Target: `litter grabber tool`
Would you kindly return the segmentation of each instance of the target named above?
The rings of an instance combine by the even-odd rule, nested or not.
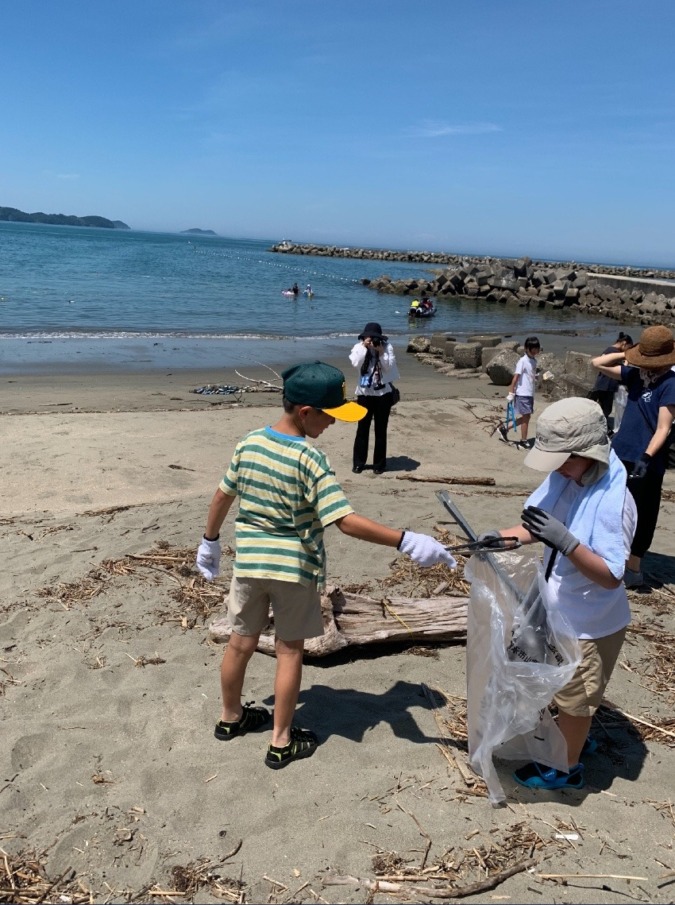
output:
[[[482,541],[477,540],[454,546],[446,546],[445,548],[448,552],[453,553],[471,554],[489,552],[508,551],[516,549],[521,546],[520,540],[516,537],[489,537]]]
[[[512,425],[514,432],[517,430],[517,424],[514,405],[513,401],[508,401],[506,407],[506,412],[505,423],[507,432]]]
[[[466,675],[467,687],[467,738],[470,767],[486,781],[490,802],[496,807],[506,800],[494,759],[532,761],[563,771],[567,768],[567,745],[548,707],[557,692],[569,682],[580,661],[579,646],[573,630],[552,603],[541,566],[518,554],[503,553],[511,544],[503,538],[506,543],[476,550],[467,564],[465,576],[471,583],[469,605],[467,609]],[[469,547],[479,539],[446,491],[436,495],[457,528],[457,533],[469,537]],[[497,539],[496,531],[481,535],[481,540]],[[531,568],[537,573],[530,583]]]
[[[535,576],[529,588],[523,592],[500,566],[492,553],[516,549],[521,543],[513,544],[514,538],[488,538],[484,544],[478,544],[477,536],[455,504],[447,491],[438,491],[436,495],[438,499],[470,542],[469,546],[475,545],[479,548],[473,551],[493,569],[499,580],[514,596],[517,603],[517,607],[513,622],[512,635],[508,648],[509,659],[541,663],[558,661],[560,655],[555,645],[551,643],[549,635],[546,610],[540,593],[538,576]],[[495,546],[489,547],[489,541],[496,541]],[[511,542],[500,545],[498,541]]]

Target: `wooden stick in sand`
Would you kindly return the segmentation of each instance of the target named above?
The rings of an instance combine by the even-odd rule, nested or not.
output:
[[[460,476],[451,477],[431,476],[421,476],[404,474],[395,476],[399,480],[404,480],[416,482],[425,482],[445,484],[470,485],[489,486],[495,486],[496,482],[493,477],[468,476],[464,477]]]

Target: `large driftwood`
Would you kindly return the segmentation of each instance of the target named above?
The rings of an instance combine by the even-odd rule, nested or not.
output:
[[[453,596],[426,598],[384,597],[377,599],[360,595],[344,594],[340,588],[329,588],[327,594],[322,597],[322,612],[324,624],[324,635],[318,638],[306,639],[304,646],[305,655],[319,657],[326,656],[350,645],[410,641],[458,641],[466,638],[468,596]],[[231,634],[227,618],[220,618],[209,625],[209,637],[218,642],[226,642]],[[272,618],[269,626],[261,636],[257,650],[274,655],[274,628]]]
[[[419,482],[425,482],[447,484],[469,485],[490,486],[495,486],[496,482],[493,477],[476,477],[472,476],[464,477],[419,476],[415,475],[404,474],[395,476],[399,480],[405,480]]]

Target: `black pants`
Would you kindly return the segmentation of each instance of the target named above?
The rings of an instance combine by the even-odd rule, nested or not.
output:
[[[644,478],[628,480],[627,485],[635,501],[638,516],[636,532],[631,547],[631,553],[640,558],[644,557],[651,545],[658,519],[662,491],[663,475],[648,470]],[[629,475],[633,469],[634,463],[622,461]]]
[[[392,405],[392,392],[379,396],[357,396],[357,402],[368,410],[367,415],[357,424],[357,431],[353,451],[353,467],[364,467],[368,457],[369,436],[371,423],[374,419],[374,428],[375,440],[373,460],[373,470],[378,471],[384,471],[386,467],[387,441],[387,430],[389,417]]]
[[[608,420],[611,414],[614,400],[615,391],[611,390],[591,390],[588,394],[588,398],[597,402],[600,406],[606,419]]]

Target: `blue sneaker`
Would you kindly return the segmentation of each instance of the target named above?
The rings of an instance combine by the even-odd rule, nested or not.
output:
[[[551,790],[569,789],[582,789],[585,785],[583,764],[579,763],[570,769],[568,774],[535,762],[531,762],[515,771],[512,775],[519,784],[528,788]]]

